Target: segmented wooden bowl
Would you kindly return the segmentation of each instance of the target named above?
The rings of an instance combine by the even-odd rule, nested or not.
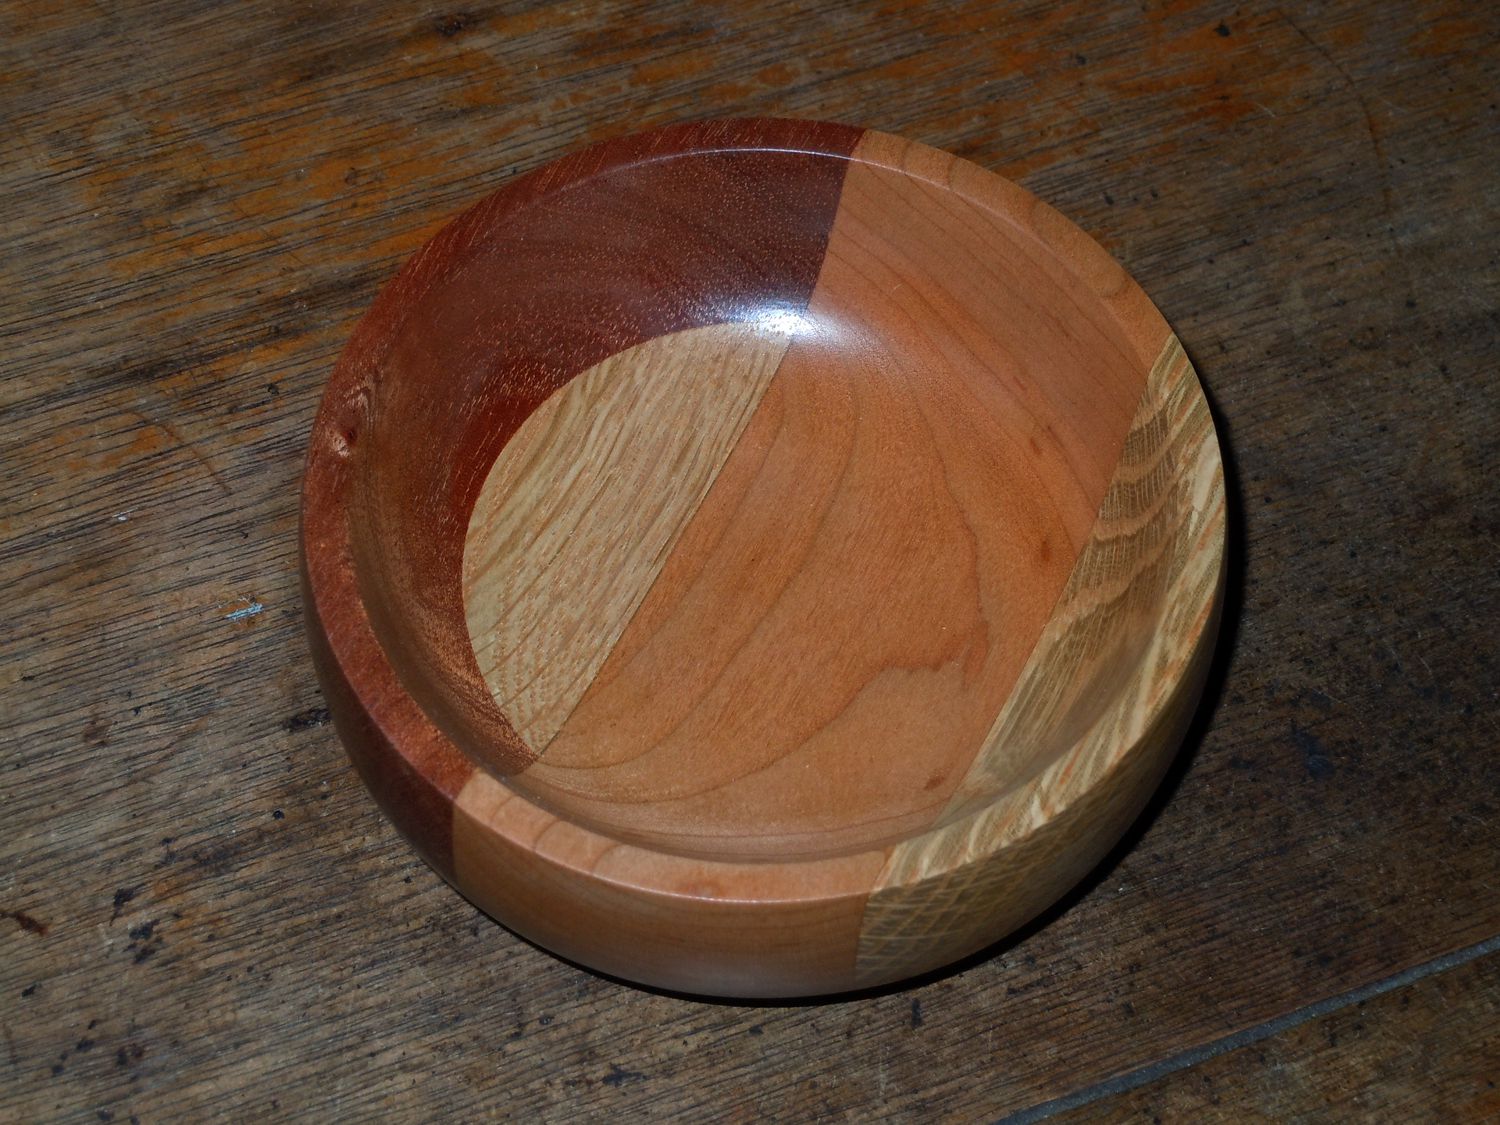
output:
[[[1006,935],[1081,879],[1137,815],[1175,751],[1198,698],[1215,636],[1225,548],[1223,478],[1213,424],[1196,376],[1163,318],[1125,271],[1079,229],[1020,188],[968,162],[888,135],[824,123],[757,120],[697,123],[604,143],[519,178],[459,216],[408,262],[359,324],[332,376],[312,436],[303,492],[303,580],[316,665],[341,738],[378,803],[431,864],[484,911],[539,945],[609,974],[676,990],[744,997],[820,994],[883,984],[952,962]]]

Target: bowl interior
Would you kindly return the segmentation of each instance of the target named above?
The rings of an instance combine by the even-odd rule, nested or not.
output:
[[[1124,487],[1141,521],[1179,522],[1191,500],[1169,445],[1158,440],[1136,475],[1120,480],[1137,443],[1152,357],[1142,350],[1138,292],[1094,245],[1019,190],[977,171],[973,185],[925,175],[921,163],[871,154],[733,149],[606,163],[556,190],[534,180],[467,215],[441,236],[443,261],[367,332],[357,399],[333,437],[350,463],[349,536],[358,586],[376,636],[406,689],[459,748],[525,798],[608,836],[675,853],[723,858],[817,856],[880,847],[951,821],[1015,789],[1064,755],[1117,706],[1165,613],[1172,575],[1167,566],[1129,568],[1107,594],[1129,610],[1100,615],[1066,684],[1020,722],[1017,701],[1048,689],[1035,655],[1091,542],[1108,495]]]

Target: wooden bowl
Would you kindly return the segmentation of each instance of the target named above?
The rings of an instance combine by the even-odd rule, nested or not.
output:
[[[955,157],[890,136],[831,124],[758,119],[690,124],[607,142],[520,178],[463,213],[409,260],[357,327],[331,378],[311,439],[303,497],[303,578],[316,663],[341,738],[376,800],[432,866],[486,912],[537,944],[603,972],[669,989],[742,997],[822,994],[888,983],[962,958],[1027,921],[1081,878],[1123,832],[1162,775],[1196,704],[1215,635],[1225,540],[1222,470],[1212,421],[1194,372],[1162,317],[1123,269],[1074,225],[1015,185]]]

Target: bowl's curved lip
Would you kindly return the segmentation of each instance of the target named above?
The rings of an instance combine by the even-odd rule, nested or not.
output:
[[[304,470],[299,540],[309,624],[370,725],[436,799],[456,803],[462,785],[480,774],[506,790],[505,810],[525,806],[551,818],[548,859],[576,873],[651,896],[697,898],[705,869],[718,876],[718,901],[795,902],[866,899],[873,893],[869,873],[873,858],[883,863],[876,888],[908,886],[950,874],[1020,842],[1063,814],[1137,755],[1157,721],[1191,689],[1182,672],[1157,696],[1106,758],[1080,772],[1077,760],[1086,735],[1037,774],[969,814],[914,835],[899,845],[947,842],[933,851],[946,859],[903,874],[889,865],[894,844],[858,852],[773,858],[718,859],[646,847],[558,817],[466,755],[430,718],[408,692],[377,638],[358,591],[343,500],[349,480],[347,441],[363,421],[375,372],[376,345],[400,329],[407,299],[447,277],[448,256],[433,251],[469,238],[475,227],[503,220],[506,212],[548,192],[550,181],[574,182],[641,161],[641,143],[649,142],[651,161],[725,150],[795,151],[887,167],[927,180],[1011,222],[1035,224],[1039,215],[1065,237],[1047,244],[1062,264],[1100,291],[1101,276],[1112,292],[1131,290],[1154,319],[1149,332],[1167,340],[1171,331],[1130,275],[1091,237],[1025,189],[975,164],[914,142],[900,142],[916,159],[897,166],[806,144],[804,129],[817,123],[763,118],[695,121],[601,142],[516,178],[459,214],[408,259],[357,324],[332,373],[314,423]],[[1221,576],[1177,639],[1183,667],[1200,662],[1215,640],[1226,544],[1218,434],[1209,432],[1197,471],[1213,476],[1220,503],[1204,525],[1202,550]],[[517,817],[495,813],[482,827],[528,849],[534,829],[510,834]],[[604,854],[609,863],[581,869],[561,857]],[[764,876],[769,867],[787,875],[770,894]],[[1143,337],[1134,339],[1147,369],[1154,357]],[[773,139],[734,141],[748,129]],[[776,143],[778,129],[795,140]]]

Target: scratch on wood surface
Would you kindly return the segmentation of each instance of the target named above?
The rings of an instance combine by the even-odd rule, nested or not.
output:
[[[1275,13],[1339,75],[1354,98],[1362,116],[1364,129],[1374,161],[1380,189],[1383,217],[1392,260],[1405,276],[1407,298],[1414,298],[1416,287],[1410,268],[1403,253],[1396,227],[1397,207],[1391,166],[1365,92],[1345,65],[1286,12],[1278,8]]]
[[[127,412],[139,419],[145,424],[161,431],[200,465],[226,497],[233,495],[231,489],[219,471],[202,451],[193,443],[185,438],[172,423],[156,419],[136,408],[127,408]]]

